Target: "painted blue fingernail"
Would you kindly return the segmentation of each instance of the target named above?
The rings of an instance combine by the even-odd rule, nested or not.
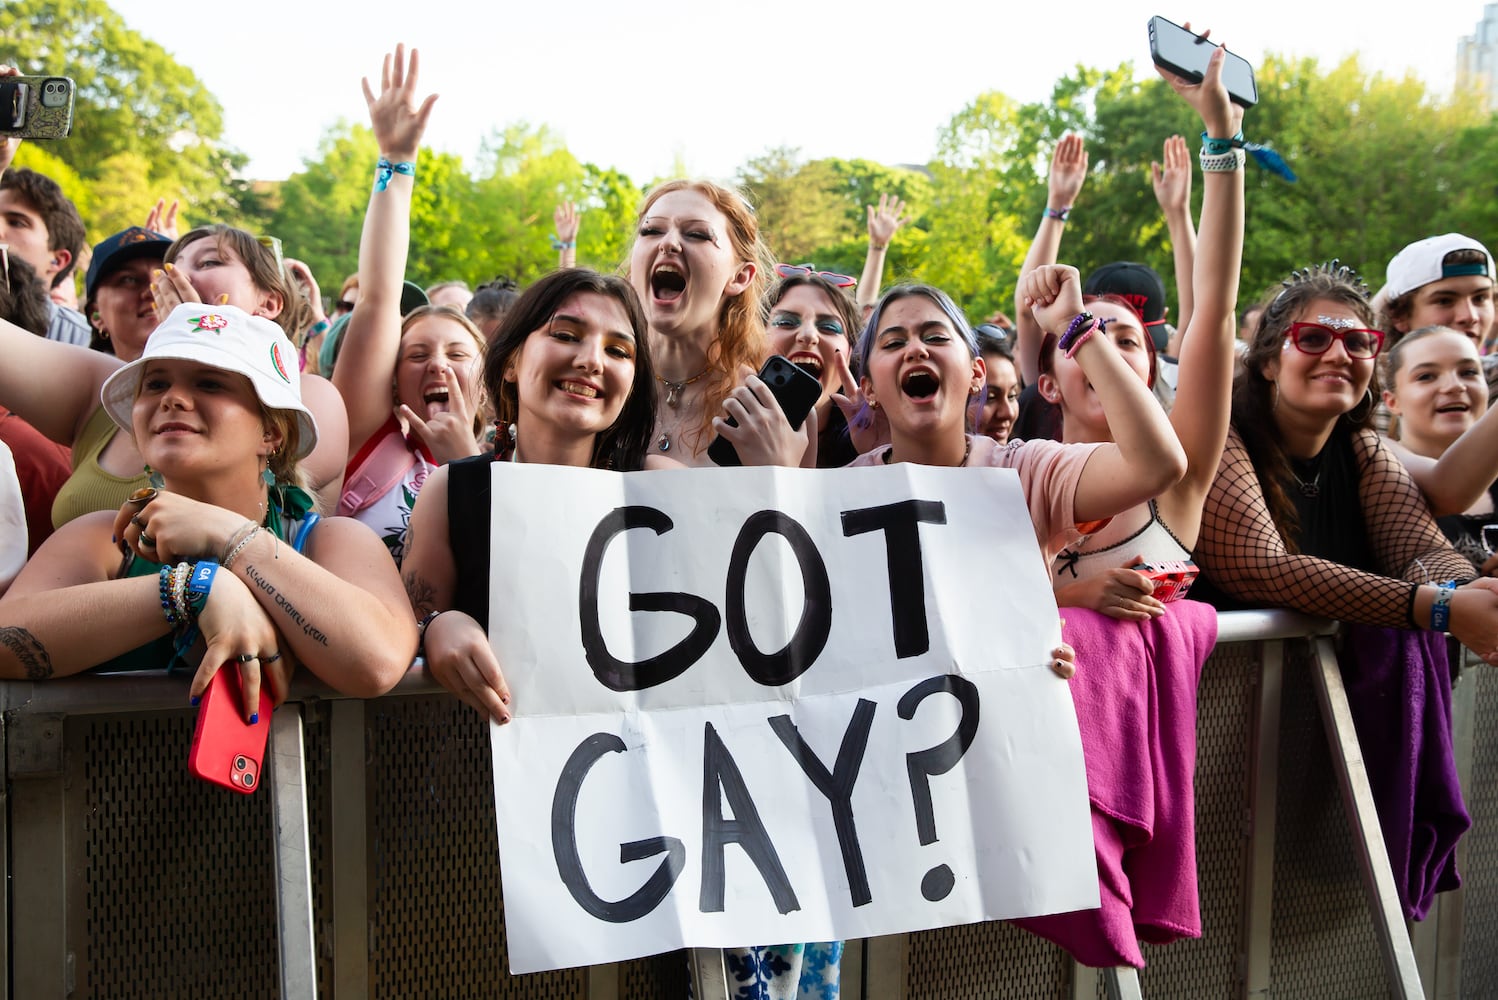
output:
[[[111,539],[111,544],[118,544],[118,538],[112,534]]]
[[[193,695],[190,699],[191,706],[195,707],[199,705],[201,698],[197,695]]]
[[[249,725],[254,725],[258,723],[258,713],[252,713],[252,714],[249,720]]]

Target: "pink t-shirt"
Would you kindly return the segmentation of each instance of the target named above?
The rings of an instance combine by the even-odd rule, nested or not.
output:
[[[1075,493],[1083,468],[1100,444],[1062,444],[1051,440],[1012,441],[1002,446],[986,436],[974,436],[965,467],[985,467],[1012,468],[1018,473],[1036,535],[1048,567],[1061,548],[1081,536],[1074,513]],[[890,446],[883,446],[859,456],[848,467],[881,466]]]

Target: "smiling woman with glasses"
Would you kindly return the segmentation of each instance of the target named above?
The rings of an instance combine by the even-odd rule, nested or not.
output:
[[[1454,849],[1469,824],[1452,759],[1448,633],[1491,664],[1498,664],[1498,580],[1484,577],[1441,533],[1416,482],[1371,425],[1377,391],[1376,358],[1382,346],[1363,282],[1354,271],[1333,261],[1294,272],[1267,302],[1233,390],[1231,431],[1205,509],[1195,556],[1209,586],[1192,591],[1224,607],[1247,605],[1284,607],[1342,622],[1340,647],[1356,669],[1346,676],[1349,706],[1360,742],[1370,758],[1369,774],[1405,917],[1422,920],[1439,892],[1455,887]]]

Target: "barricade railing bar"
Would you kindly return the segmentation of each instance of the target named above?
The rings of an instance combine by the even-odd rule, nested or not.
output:
[[[1286,793],[1281,778],[1323,752],[1285,744],[1281,704],[1315,697],[1345,820],[1339,828],[1345,840],[1327,849],[1350,853],[1367,903],[1362,916],[1337,918],[1382,967],[1390,996],[1490,996],[1498,982],[1463,981],[1462,893],[1447,894],[1424,927],[1405,928],[1330,639],[1336,624],[1284,610],[1221,613],[1218,648],[1205,670],[1234,671],[1234,682],[1213,697],[1247,697],[1242,723],[1198,738],[1242,759],[1240,871],[1227,880],[1241,886],[1238,926],[1207,925],[1203,936],[1233,939],[1237,969],[1208,975],[1233,980],[1232,995],[1254,998],[1300,995],[1290,972],[1295,950],[1316,946],[1283,911],[1319,889],[1298,886],[1284,899],[1285,861],[1276,854],[1277,805]],[[268,807],[274,832],[275,947],[280,962],[272,989],[283,998],[374,995],[378,990],[372,952],[397,931],[381,925],[380,901],[392,891],[384,865],[394,848],[370,817],[373,730],[390,699],[446,697],[417,664],[386,697],[367,701],[339,695],[305,674],[294,681],[288,703],[275,712],[267,755],[268,797]],[[86,910],[82,868],[96,863],[84,841],[90,803],[77,786],[107,763],[77,729],[128,728],[163,712],[187,717],[186,676],[126,674],[0,684],[0,736],[6,760],[4,850],[7,895],[4,915],[9,997],[95,996],[110,944],[90,930],[100,919]],[[1008,929],[985,939],[993,954],[976,955],[957,929],[850,942],[844,961],[844,997],[874,1000],[995,995],[1001,984],[984,976],[1024,977],[1012,966],[1013,954],[1034,955],[1055,947]],[[584,970],[544,995],[619,1000],[671,995],[691,977],[699,1000],[726,998],[732,988],[720,953],[708,949],[679,957],[680,979],[625,964]],[[1151,964],[1143,972],[1067,968],[1065,983],[999,990],[1006,995],[1073,997],[1187,995],[1179,986],[1201,970],[1182,970],[1185,943],[1147,952]],[[1474,742],[1486,738],[1473,723],[1478,698],[1498,700],[1498,684],[1473,680],[1453,697],[1459,771],[1466,789],[1487,776],[1473,774]],[[487,766],[487,754],[466,746],[465,767]],[[310,769],[308,746],[323,746],[318,773]],[[947,972],[929,969],[931,953],[953,963]],[[1000,951],[1009,956],[1003,969],[983,971]],[[487,995],[525,996],[496,983]],[[1498,880],[1484,860],[1474,878]],[[1228,863],[1203,854],[1202,865]],[[1486,846],[1462,854],[1488,857]]]

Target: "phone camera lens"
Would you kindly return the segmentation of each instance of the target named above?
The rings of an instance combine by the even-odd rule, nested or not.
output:
[[[236,770],[243,771],[247,766],[247,762],[245,757],[239,754],[234,760],[234,766]]]
[[[242,777],[242,782],[245,788],[249,788],[253,787],[255,783],[255,775],[251,773],[245,773]]]

